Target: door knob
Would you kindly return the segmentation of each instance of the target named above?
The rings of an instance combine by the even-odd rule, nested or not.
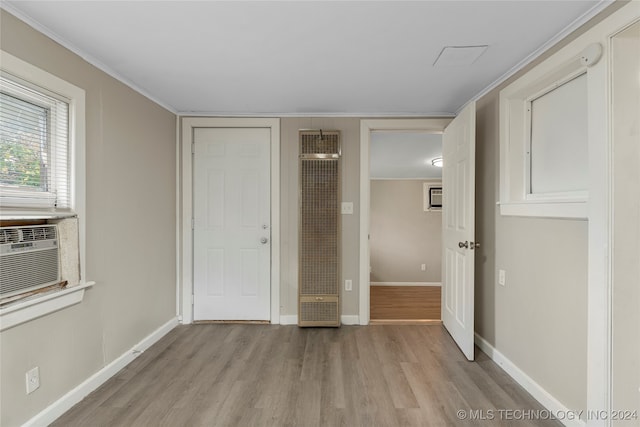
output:
[[[467,241],[463,242],[459,242],[458,244],[459,248],[469,248],[469,242]]]
[[[480,243],[478,242],[470,242],[470,247],[468,248],[472,250],[475,249],[479,249],[480,247]]]
[[[269,240],[265,237],[262,237],[260,240],[260,241],[262,244],[266,244],[268,241]]]

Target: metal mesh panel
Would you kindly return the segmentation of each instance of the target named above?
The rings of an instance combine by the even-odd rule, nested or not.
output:
[[[338,316],[338,301],[332,302],[302,302],[300,305],[300,318],[301,322],[319,322],[336,323]]]
[[[301,295],[321,294],[337,294],[338,290],[339,271],[338,258],[338,195],[339,187],[338,160],[305,160],[301,160],[301,198],[300,285],[299,289]]]
[[[339,310],[340,250],[339,210],[340,188],[340,131],[300,131],[300,233],[299,256],[299,326],[340,326]]]
[[[320,131],[300,131],[301,146],[300,153],[303,154],[340,154],[340,136],[339,131],[322,131],[322,136]]]
[[[24,253],[18,253],[6,255],[0,257],[0,296],[5,296],[22,292],[52,284],[57,282],[59,278],[58,247],[49,249]]]

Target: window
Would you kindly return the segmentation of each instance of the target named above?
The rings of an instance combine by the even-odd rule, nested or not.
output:
[[[528,195],[534,195],[587,191],[588,170],[587,133],[588,124],[587,117],[587,75],[583,73],[531,100],[528,111],[530,119],[530,140],[528,152],[529,160]]]
[[[505,88],[500,93],[500,213],[504,215],[569,218],[586,218],[589,182],[589,148],[590,129],[594,118],[590,109],[591,66],[597,63],[602,51],[600,44],[592,44],[569,57],[558,54],[539,65]]]
[[[82,301],[84,289],[94,284],[84,280],[85,258],[85,90],[1,50],[0,51],[0,151],[0,220],[29,222],[35,220],[54,222],[65,228],[65,232],[70,238],[60,239],[60,257],[61,279],[69,282],[66,289],[15,302],[0,307],[0,331]],[[73,248],[73,242],[77,242],[77,248]]]
[[[69,101],[48,91],[3,72],[0,78],[0,188],[2,192],[0,199],[1,207],[22,208],[46,208],[69,209],[71,201],[69,167]]]

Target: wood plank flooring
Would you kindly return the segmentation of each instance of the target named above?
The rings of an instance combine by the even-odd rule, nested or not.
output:
[[[370,316],[372,320],[441,320],[441,288],[437,286],[370,286]]]
[[[340,328],[299,328],[295,326],[228,324],[201,324],[179,326],[55,422],[53,426],[319,426],[367,426],[560,426],[556,421],[502,420],[496,415],[492,421],[460,420],[456,411],[515,409],[519,410],[542,409],[530,396],[485,355],[477,350],[477,362],[467,362],[442,326],[344,326]]]

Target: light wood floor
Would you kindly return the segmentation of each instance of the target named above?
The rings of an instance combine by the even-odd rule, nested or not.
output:
[[[560,426],[552,421],[461,421],[456,415],[458,410],[542,409],[528,394],[482,353],[478,351],[476,363],[467,362],[442,326],[344,326],[340,328],[299,328],[294,326],[203,324],[178,327],[55,422],[54,426],[321,426],[367,426]]]
[[[436,286],[370,286],[370,316],[372,320],[441,320],[441,288]]]

